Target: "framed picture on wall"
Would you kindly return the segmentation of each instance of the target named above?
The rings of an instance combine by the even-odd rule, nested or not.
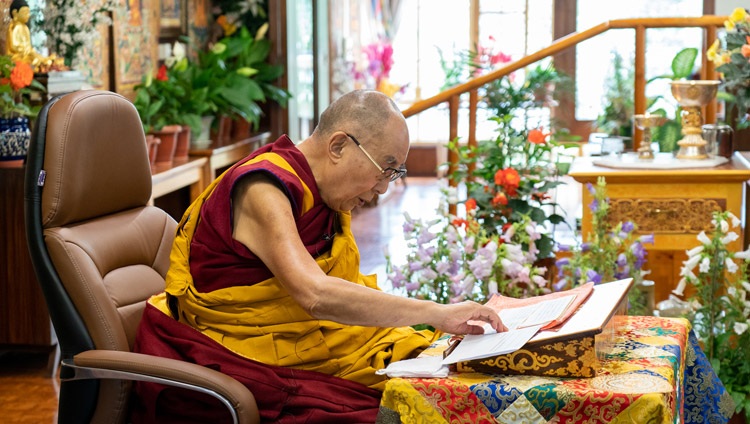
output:
[[[173,38],[187,33],[187,0],[161,0],[159,14],[159,38]]]
[[[155,72],[158,61],[158,43],[160,7],[160,0],[125,0],[126,8],[125,13],[114,13],[113,20],[113,30],[112,49],[114,61],[113,71],[114,91],[130,98],[134,97],[134,86],[142,81],[144,75]]]

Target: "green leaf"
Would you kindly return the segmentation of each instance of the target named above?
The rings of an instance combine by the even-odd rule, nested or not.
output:
[[[691,75],[698,52],[698,48],[685,48],[676,54],[672,62],[673,79],[678,80],[678,79],[687,78]]]

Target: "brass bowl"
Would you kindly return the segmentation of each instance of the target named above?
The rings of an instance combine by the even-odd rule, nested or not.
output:
[[[682,107],[701,107],[707,104],[716,96],[720,82],[717,80],[682,80],[671,82],[671,91],[673,96]]]
[[[636,126],[640,129],[644,129],[648,128],[661,126],[667,122],[668,118],[658,115],[652,115],[638,114],[633,116],[634,122]]]

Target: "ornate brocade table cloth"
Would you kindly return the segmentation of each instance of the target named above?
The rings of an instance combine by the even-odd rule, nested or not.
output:
[[[429,423],[635,423],[726,423],[733,412],[733,402],[714,372],[685,319],[673,318],[616,316],[614,345],[602,358],[598,372],[594,378],[562,378],[522,375],[500,375],[451,372],[447,378],[393,378],[388,381],[382,399],[378,422]]]

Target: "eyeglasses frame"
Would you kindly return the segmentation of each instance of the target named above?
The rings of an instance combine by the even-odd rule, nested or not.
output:
[[[353,136],[345,132],[344,134],[354,142],[358,147],[377,168],[381,173],[384,176],[390,179],[391,183],[405,176],[407,172],[405,165],[403,165],[397,169],[392,167],[382,168],[374,159],[365,149],[359,141]],[[392,171],[389,177],[387,174],[388,171]]]

